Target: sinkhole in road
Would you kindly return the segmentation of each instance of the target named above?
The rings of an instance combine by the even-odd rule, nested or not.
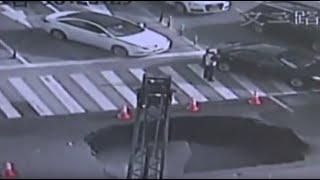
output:
[[[219,117],[207,116],[193,117],[181,117],[171,118],[170,125],[169,145],[171,149],[167,157],[167,165],[171,172],[180,172],[185,173],[200,172],[247,167],[285,163],[304,160],[306,152],[308,152],[309,146],[300,139],[291,129],[267,125],[258,120],[245,118],[233,117]],[[124,167],[119,167],[127,163],[129,157],[133,128],[133,124],[127,124],[123,125],[118,125],[101,129],[87,136],[85,140],[93,150],[97,152],[96,157],[104,159],[106,163],[112,163],[115,165],[110,169],[122,169],[121,172],[115,173],[114,171],[110,174],[116,174],[123,177]],[[173,145],[175,142],[185,142],[185,145]],[[182,161],[178,166],[177,161]],[[104,154],[105,158],[98,154]],[[172,147],[178,150],[172,150]],[[168,176],[170,174],[168,169]]]

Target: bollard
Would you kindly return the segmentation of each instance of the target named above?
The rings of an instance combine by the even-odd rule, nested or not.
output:
[[[168,25],[167,22],[168,24],[167,20],[168,21],[166,17],[165,18],[164,14],[162,10],[160,16],[159,20],[160,24],[164,25],[162,26],[167,26]]]
[[[179,35],[182,36],[184,35],[185,27],[184,23],[183,25],[182,23],[179,30]]]
[[[197,45],[198,43],[198,37],[197,33],[194,37],[194,42],[193,40],[194,45]]]
[[[161,23],[163,23],[164,17],[163,9],[162,11],[161,9],[159,21]]]
[[[167,22],[167,27],[171,29],[173,28],[173,17],[171,16],[169,16],[168,23]]]

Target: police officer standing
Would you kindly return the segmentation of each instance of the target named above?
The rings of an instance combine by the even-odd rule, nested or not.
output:
[[[214,73],[216,70],[217,64],[219,57],[219,53],[217,49],[210,49],[205,53],[208,54],[204,56],[204,75],[203,73],[204,79],[207,79],[209,81],[213,81]]]
[[[211,53],[209,48],[207,48],[205,53],[202,59],[202,65],[204,69],[203,74],[203,78],[206,79],[208,78],[208,74],[210,62],[211,62],[212,52]]]

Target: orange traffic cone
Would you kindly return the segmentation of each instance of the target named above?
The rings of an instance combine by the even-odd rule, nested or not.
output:
[[[200,110],[199,105],[195,98],[192,98],[192,101],[188,107],[188,110],[191,112],[198,112]]]
[[[15,169],[12,163],[8,162],[6,162],[5,167],[4,173],[3,174],[4,178],[11,179],[17,178],[18,174],[18,173]]]
[[[259,96],[257,91],[254,91],[253,96],[249,101],[249,104],[252,105],[261,105],[262,103]]]
[[[128,109],[127,105],[124,105],[120,112],[118,113],[117,118],[120,120],[130,120],[131,118],[131,116],[129,108]]]

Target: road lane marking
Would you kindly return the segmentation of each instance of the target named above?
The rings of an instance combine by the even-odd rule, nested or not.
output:
[[[100,91],[85,75],[77,73],[78,74],[71,74],[70,76],[86,93],[99,105],[102,110],[106,111],[113,110],[117,110],[117,107]]]
[[[143,69],[133,68],[129,70],[131,73],[132,74],[142,83],[143,81],[143,76],[145,73],[145,71]]]
[[[281,107],[288,111],[292,113],[294,112],[294,110],[284,103],[279,100],[273,96],[268,96],[269,98],[270,99]]]
[[[57,62],[39,63],[20,64],[18,65],[10,65],[0,66],[0,70],[5,70],[22,69],[35,68],[56,67],[65,66],[86,65],[90,65],[100,63],[109,63],[122,61],[126,61],[128,60],[123,58],[117,57],[111,57],[113,58],[95,59],[89,59],[81,61],[75,60],[69,60]],[[204,53],[203,51],[192,51],[190,52],[183,52],[167,53],[156,55],[146,57],[138,58],[134,59],[138,62],[140,60],[142,64],[144,61],[161,59],[161,62],[168,62],[172,61],[172,58],[185,58],[183,57],[190,58],[197,58],[201,57]],[[167,58],[168,59],[163,59],[163,58]]]
[[[18,91],[33,108],[40,116],[53,116],[54,114],[40,99],[34,92],[22,79],[23,78],[9,78],[9,81]]]
[[[256,92],[257,90],[258,95],[261,96],[266,96],[266,93],[264,92],[250,81],[249,79],[240,74],[236,74],[230,73],[231,77],[235,80],[251,94],[253,94],[255,90]]]
[[[68,110],[69,112],[73,114],[78,113],[85,113],[85,109],[83,109],[69,93],[56,81],[52,75],[48,75],[44,76],[40,76],[41,81],[46,85],[46,86],[55,96]]]
[[[199,102],[206,102],[209,100],[196,89],[190,84],[181,76],[171,67],[170,66],[166,66],[164,67],[159,67],[160,70],[164,73],[171,76],[174,83],[187,94],[192,98],[194,98]]]
[[[0,38],[0,43],[8,52],[9,50],[9,53],[13,56],[14,53],[16,53],[16,59],[18,59],[21,63],[21,64],[25,65],[29,65],[30,63],[19,53],[15,50],[2,40]]]
[[[21,118],[21,114],[17,111],[9,101],[3,94],[0,90],[0,108],[6,116],[8,118]]]
[[[221,95],[224,99],[229,100],[238,99],[240,98],[236,95],[230,90],[226,87],[219,81],[216,78],[214,82],[205,81],[206,83]],[[203,72],[203,68],[200,65],[196,64],[188,64],[188,67],[197,75],[202,79]]]
[[[112,71],[102,71],[101,73],[104,78],[115,88],[117,92],[121,94],[135,109],[137,105],[137,97],[135,93],[122,81],[118,75],[117,75]]]
[[[32,27],[32,25],[28,22],[26,18],[27,18],[27,17],[23,10],[16,10],[9,6],[9,5],[3,4],[5,5],[0,5],[1,10],[2,8],[1,14],[5,15],[6,16],[14,21],[15,21],[31,29]]]
[[[140,82],[141,84],[143,81],[143,76],[145,73],[146,72],[142,69],[137,68],[133,68],[129,70],[131,74],[133,74]],[[172,96],[172,104],[174,105],[178,104],[178,102],[175,96],[174,97],[174,93]]]
[[[281,83],[275,80],[272,80],[271,83],[278,89],[282,92],[285,93],[290,93],[295,94],[298,92],[296,91],[284,83]]]

